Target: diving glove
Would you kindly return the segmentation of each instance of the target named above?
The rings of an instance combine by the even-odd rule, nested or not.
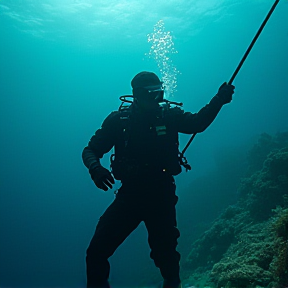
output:
[[[222,104],[223,105],[231,102],[232,100],[232,96],[234,93],[235,86],[231,85],[232,84],[227,84],[227,82],[224,82],[220,87],[217,94],[217,97],[221,100]]]
[[[95,162],[97,163],[93,163],[89,169],[89,174],[90,172],[91,177],[95,184],[98,188],[103,190],[107,192],[108,188],[112,189],[112,184],[116,184],[115,183],[114,179],[110,171],[102,166],[100,163],[100,161]]]

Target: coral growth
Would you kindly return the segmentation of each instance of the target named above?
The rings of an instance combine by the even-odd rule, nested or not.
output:
[[[282,282],[286,284],[288,283],[288,208],[277,207],[275,210],[276,215],[272,219],[272,228],[276,233],[277,237],[277,241],[275,241],[275,245],[277,250],[275,259],[271,266],[274,271],[275,276]]]
[[[266,134],[261,135],[262,139],[251,151],[249,156],[254,168],[259,166],[260,159],[266,157],[262,162],[262,169],[257,171],[254,169],[253,173],[242,180],[239,190],[239,199],[236,205],[228,207],[214,222],[210,229],[205,232],[200,238],[193,243],[190,253],[183,267],[185,278],[195,279],[202,273],[207,279],[205,285],[211,287],[244,287],[288,287],[288,148],[287,133],[282,133],[273,138]],[[252,162],[253,153],[257,154]]]
[[[284,206],[284,200],[283,195],[288,193],[288,147],[269,153],[264,163],[262,170],[255,172],[251,177],[243,179],[239,189],[241,206],[249,211],[252,217],[256,220],[262,221],[267,219],[272,216],[272,209],[275,209],[277,205]]]

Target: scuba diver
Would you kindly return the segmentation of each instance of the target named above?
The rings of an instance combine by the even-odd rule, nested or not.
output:
[[[178,133],[192,134],[202,132],[212,123],[223,105],[231,102],[235,87],[225,82],[220,87],[217,93],[206,106],[197,113],[185,112],[178,106],[172,107],[170,102],[164,99],[164,89],[163,84],[155,73],[143,71],[137,74],[131,81],[133,100],[130,106],[120,106],[119,110],[113,112],[108,116],[84,149],[82,155],[84,165],[88,168],[92,179],[98,188],[107,191],[115,183],[114,178],[121,181],[122,185],[116,194],[115,199],[100,218],[86,254],[87,288],[110,288],[108,280],[110,268],[108,259],[133,230],[143,221],[148,232],[148,242],[151,249],[150,256],[160,271],[163,278],[162,288],[181,288],[179,263],[180,255],[176,248],[178,239],[180,235],[176,221],[176,205],[178,197],[175,193],[176,188],[174,178],[182,171],[181,164],[187,168],[187,162],[183,161],[183,156],[179,151]],[[109,152],[114,146],[115,152],[111,158],[111,172],[100,164],[100,160],[104,154]]]

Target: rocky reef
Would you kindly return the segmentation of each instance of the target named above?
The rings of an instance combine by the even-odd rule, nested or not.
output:
[[[238,199],[236,203],[230,206],[214,221],[209,229],[193,243],[192,248],[186,260],[182,265],[182,275],[184,286],[228,288],[249,287],[266,287],[273,288],[288,287],[288,133],[280,133],[273,137],[267,134],[262,134],[257,142],[248,154],[249,168],[238,189]]]

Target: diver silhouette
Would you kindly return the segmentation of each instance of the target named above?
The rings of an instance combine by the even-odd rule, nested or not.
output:
[[[180,253],[176,251],[177,241],[180,235],[176,221],[176,204],[178,200],[174,177],[182,171],[179,149],[178,133],[190,134],[203,132],[213,121],[224,104],[231,102],[235,87],[225,82],[220,87],[217,93],[206,106],[197,113],[185,112],[178,106],[172,107],[169,102],[164,100],[164,89],[163,84],[155,73],[143,71],[139,73],[133,78],[131,83],[133,96],[132,104],[127,107],[120,106],[119,110],[111,113],[92,137],[83,151],[82,156],[84,164],[88,169],[92,179],[98,188],[107,191],[115,183],[114,178],[121,181],[121,186],[116,195],[115,199],[100,218],[86,254],[87,288],[106,288],[110,287],[108,282],[110,267],[108,259],[133,230],[143,221],[148,231],[148,240],[151,250],[150,256],[160,270],[163,280],[162,288],[177,288],[181,287],[179,272]],[[111,159],[111,172],[100,164],[100,159],[107,153],[114,147],[115,153]]]

